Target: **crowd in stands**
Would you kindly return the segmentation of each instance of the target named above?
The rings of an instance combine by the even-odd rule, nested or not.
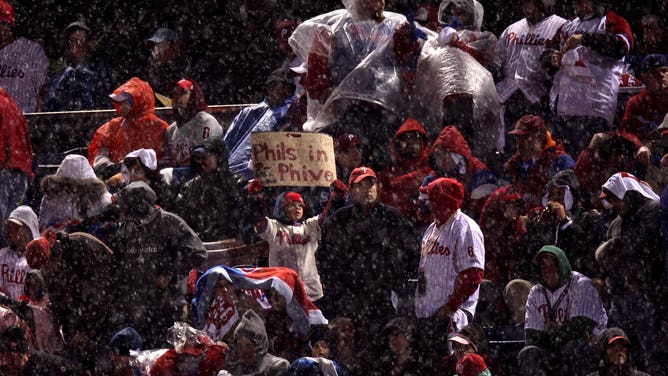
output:
[[[572,5],[546,0],[521,0],[504,7],[475,0],[412,1],[348,0],[337,6],[231,1],[208,8],[186,7],[203,17],[227,17],[217,30],[202,26],[199,46],[222,36],[226,59],[207,63],[216,54],[190,53],[190,28],[157,26],[148,34],[145,64],[127,70],[95,49],[93,24],[74,19],[62,29],[61,56],[50,61],[41,44],[17,34],[17,15],[10,1],[0,2],[0,375],[664,375],[668,366],[668,39],[665,4],[651,2],[642,12],[599,0],[576,0]],[[332,136],[337,175],[324,186],[275,186],[255,176],[252,134],[258,132],[317,132]],[[29,125],[24,114],[41,111],[71,111],[112,107],[117,115],[95,129],[84,155],[67,154],[53,174],[39,178],[40,206],[27,206],[24,197],[35,175]],[[208,250],[214,244],[266,244],[267,256],[254,265],[210,265]],[[228,126],[207,112],[208,102],[259,102],[243,108]],[[116,13],[104,27],[106,38],[128,41],[127,14]],[[172,108],[172,125],[156,115],[156,107]],[[164,19],[185,21],[165,6]],[[253,27],[274,29],[261,39]]]

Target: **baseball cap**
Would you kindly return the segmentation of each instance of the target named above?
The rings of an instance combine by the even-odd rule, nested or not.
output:
[[[349,151],[361,143],[360,142],[359,137],[353,134],[342,134],[336,138],[335,143],[335,150],[343,152]]]
[[[609,345],[619,340],[623,340],[626,344],[630,343],[630,342],[627,337],[626,337],[622,335],[618,335],[611,338],[607,341],[608,346]]]
[[[304,62],[299,65],[300,66],[290,68],[290,71],[294,73],[295,74],[306,74],[307,72],[307,67],[306,62]]]
[[[121,355],[130,355],[130,351],[133,350],[137,351],[142,349],[141,342],[141,338],[139,334],[131,327],[127,327],[114,334],[109,344],[115,353]]]
[[[177,82],[176,81],[176,86],[178,86],[186,90],[190,90],[189,91],[193,90],[194,86],[193,82],[190,80],[186,79],[182,79]]]
[[[534,115],[523,115],[515,124],[514,129],[508,132],[507,134],[512,135],[523,136],[541,132],[546,132],[547,128],[544,121],[540,116]]]
[[[668,66],[668,55],[660,54],[651,54],[646,56],[643,60],[641,64],[640,70],[641,74],[647,73],[650,70],[657,68]]]
[[[84,23],[79,21],[75,21],[67,25],[64,30],[66,32],[70,30],[71,29],[76,28],[89,32],[90,30]]]
[[[358,167],[353,170],[350,175],[348,183],[351,184],[355,184],[360,182],[366,178],[370,177],[376,179],[378,178],[375,173],[371,168],[367,167]]]
[[[474,353],[470,353],[461,358],[456,367],[456,376],[476,376],[488,374],[489,373],[483,373],[488,369],[485,362],[483,357],[478,354]]]
[[[268,86],[272,83],[277,82],[286,84],[294,88],[295,84],[294,80],[290,74],[290,69],[284,68],[279,68],[272,72],[266,80],[265,85]]]
[[[11,4],[3,0],[0,0],[0,22],[3,22],[12,28],[15,28],[15,14],[14,9]]]
[[[657,130],[661,135],[668,134],[668,113],[667,113],[664,118],[662,122],[658,127]]]
[[[151,37],[146,40],[146,41],[155,43],[159,43],[167,41],[174,42],[179,42],[180,38],[178,34],[174,30],[167,28],[158,28]]]
[[[290,19],[285,19],[277,25],[277,27],[275,31],[277,39],[279,43],[287,43],[289,38],[297,27],[297,21]]]
[[[157,167],[157,159],[155,151],[152,149],[148,149],[140,148],[142,149],[135,150],[129,153],[124,157],[124,161],[129,158],[137,158],[145,166],[151,170],[155,170]]]
[[[475,345],[469,338],[464,335],[460,333],[457,333],[452,337],[447,340],[454,342],[464,345],[469,345],[473,347],[475,351],[477,351],[477,347]]]
[[[121,92],[119,93],[113,93],[108,96],[111,101],[118,102],[131,101],[133,96],[129,93],[125,92]]]

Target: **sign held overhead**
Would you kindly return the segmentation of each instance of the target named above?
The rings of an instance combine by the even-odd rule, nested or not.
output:
[[[336,178],[336,172],[333,143],[332,137],[326,134],[306,132],[256,132],[251,134],[252,148],[252,158],[255,178],[259,178],[264,186],[322,186],[329,187]]]

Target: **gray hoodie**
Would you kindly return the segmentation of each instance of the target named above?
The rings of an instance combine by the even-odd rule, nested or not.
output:
[[[278,375],[283,371],[288,368],[290,364],[286,359],[278,357],[268,353],[268,338],[263,321],[254,311],[246,311],[243,316],[235,331],[234,337],[236,342],[239,338],[244,337],[248,338],[255,344],[256,359],[254,365],[245,365],[238,360],[229,366],[228,371],[233,375],[261,375],[265,376]]]

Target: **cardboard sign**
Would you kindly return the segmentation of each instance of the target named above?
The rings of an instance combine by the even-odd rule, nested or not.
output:
[[[254,169],[254,177],[261,179],[263,186],[329,186],[336,178],[336,172],[333,143],[332,137],[326,134],[306,132],[256,132],[251,134],[252,148],[252,157]]]

